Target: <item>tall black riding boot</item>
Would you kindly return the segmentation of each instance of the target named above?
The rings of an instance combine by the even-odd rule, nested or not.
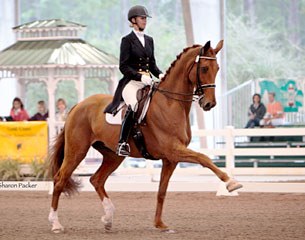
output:
[[[129,156],[130,154],[130,147],[128,143],[127,142],[132,128],[134,124],[134,113],[131,108],[131,106],[128,106],[128,108],[123,119],[121,129],[119,142],[117,148],[117,154],[120,156]]]

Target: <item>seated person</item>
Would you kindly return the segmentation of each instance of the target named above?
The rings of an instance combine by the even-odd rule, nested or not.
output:
[[[14,98],[12,106],[10,113],[11,118],[12,116],[13,121],[27,121],[29,118],[29,116],[27,112],[24,108],[24,106],[20,98],[16,97],[17,98]]]
[[[4,116],[0,117],[0,122],[13,121],[12,117],[10,116]]]
[[[48,112],[45,105],[45,102],[41,100],[37,104],[37,110],[38,112],[30,118],[30,121],[46,121],[48,117]]]
[[[268,98],[269,102],[267,105],[267,111],[265,115],[263,120],[261,121],[261,125],[270,126],[274,126],[283,125],[284,121],[284,115],[283,108],[281,103],[276,101],[275,98],[275,93],[271,92],[269,93],[268,94]]]
[[[67,106],[65,100],[61,98],[59,98],[56,103],[57,111],[55,115],[56,122],[57,121],[65,121],[67,116]]]
[[[266,112],[266,108],[262,102],[261,104],[261,98],[260,94],[254,94],[252,98],[253,102],[250,106],[248,112],[249,120],[246,125],[245,128],[253,128],[260,125],[260,122],[263,118]]]

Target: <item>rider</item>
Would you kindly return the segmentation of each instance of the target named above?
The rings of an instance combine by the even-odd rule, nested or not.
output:
[[[130,25],[133,29],[131,33],[122,38],[120,50],[120,70],[124,76],[120,81],[116,90],[113,102],[107,106],[104,112],[112,113],[116,112],[122,97],[128,107],[128,108],[125,114],[121,129],[119,142],[117,148],[117,154],[120,156],[130,156],[130,147],[127,142],[134,122],[134,114],[137,110],[138,105],[137,96],[137,91],[148,85],[152,85],[152,74],[160,81],[164,76],[157,66],[155,61],[154,52],[154,47],[153,38],[143,33],[146,26],[147,17],[150,17],[147,10],[144,6],[137,5],[130,8],[128,15],[128,20],[130,21]]]

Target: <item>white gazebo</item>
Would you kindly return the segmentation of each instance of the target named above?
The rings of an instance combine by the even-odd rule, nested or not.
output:
[[[78,96],[78,102],[84,98],[84,83],[87,78],[95,78],[108,83],[110,93],[113,92],[117,82],[118,64],[118,59],[95,47],[80,38],[80,33],[85,29],[84,25],[60,19],[34,21],[12,28],[17,36],[17,42],[0,52],[0,80],[4,78],[13,78],[17,79],[19,92],[19,96],[24,98],[27,84],[31,82],[45,82],[48,92],[49,114],[49,121],[50,137],[54,136],[55,132],[55,92],[59,81],[66,80],[70,80],[74,81]]]

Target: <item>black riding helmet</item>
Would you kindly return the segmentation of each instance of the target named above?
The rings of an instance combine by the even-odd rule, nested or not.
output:
[[[138,5],[131,7],[128,13],[128,21],[129,19],[130,23],[132,18],[140,16],[145,17],[151,17],[148,13],[147,9],[144,6]]]

